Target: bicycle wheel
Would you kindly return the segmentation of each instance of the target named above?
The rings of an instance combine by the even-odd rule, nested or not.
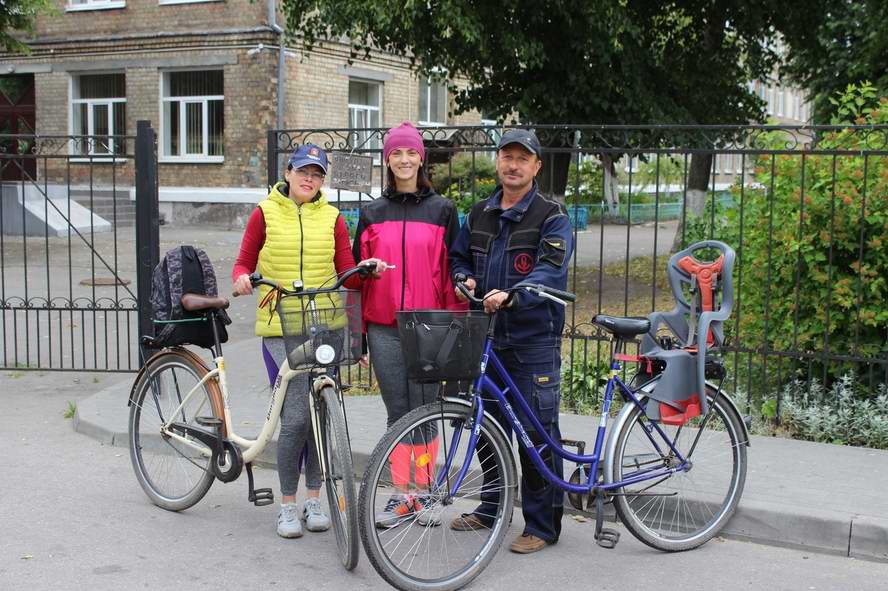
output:
[[[153,503],[167,510],[180,511],[189,508],[203,498],[214,481],[209,448],[197,440],[191,440],[192,446],[160,434],[160,426],[171,418],[189,425],[194,425],[197,416],[213,416],[210,394],[205,384],[198,388],[177,413],[181,403],[192,389],[199,383],[203,372],[186,356],[174,353],[160,356],[150,363],[136,385],[129,418],[129,443],[131,460],[138,482]]]
[[[723,395],[713,402],[714,391],[708,390],[707,395],[712,411],[704,425],[704,416],[696,417],[680,428],[659,423],[676,448],[691,464],[689,469],[661,478],[643,481],[623,488],[613,499],[617,513],[628,530],[643,543],[663,551],[683,551],[698,547],[715,536],[734,513],[744,488],[747,464],[747,451],[740,417]],[[678,465],[675,455],[660,435],[653,428],[650,420],[635,406],[619,433],[612,466],[607,467],[614,481],[624,480],[652,469]],[[650,439],[657,441],[658,451]]]
[[[319,411],[321,438],[327,473],[325,483],[332,524],[341,560],[346,570],[353,570],[357,564],[359,556],[358,520],[353,465],[345,421],[336,392],[330,387],[324,387],[321,392],[322,403]]]
[[[516,474],[510,446],[490,418],[482,422],[475,452],[466,458],[472,423],[471,407],[440,401],[416,408],[391,426],[373,451],[363,478],[359,503],[359,516],[363,546],[373,567],[389,584],[403,591],[443,591],[461,588],[481,573],[496,553],[508,529],[514,502]],[[489,523],[489,529],[455,531],[450,524],[478,508],[482,492],[492,511],[481,516]],[[462,467],[467,467],[466,477],[457,491],[452,488]],[[483,465],[478,454],[484,456]]]

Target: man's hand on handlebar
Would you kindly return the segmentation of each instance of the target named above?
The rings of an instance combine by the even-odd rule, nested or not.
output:
[[[234,283],[232,291],[234,296],[241,296],[253,294],[253,289],[249,274],[241,274]]]
[[[468,278],[461,282],[470,292],[474,292],[476,285],[476,281],[472,278]],[[464,302],[469,301],[465,294],[457,287],[455,285],[454,289],[456,296],[458,300]]]
[[[491,315],[508,304],[505,303],[510,299],[510,293],[498,290],[491,290],[485,295],[484,302],[484,311]]]

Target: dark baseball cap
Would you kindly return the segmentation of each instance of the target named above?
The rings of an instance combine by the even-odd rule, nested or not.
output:
[[[298,169],[308,165],[315,165],[320,167],[326,175],[328,168],[328,162],[326,154],[319,146],[309,143],[298,147],[289,158],[288,163],[294,169]]]
[[[497,151],[508,145],[515,143],[519,144],[529,151],[540,157],[541,149],[540,143],[536,135],[532,130],[520,129],[508,129],[501,137],[497,147]]]

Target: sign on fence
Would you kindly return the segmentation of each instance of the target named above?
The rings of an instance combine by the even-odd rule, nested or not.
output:
[[[372,172],[373,158],[369,156],[350,154],[342,152],[333,152],[331,156],[332,162],[332,173],[330,183],[330,187],[334,189],[341,189],[369,193],[372,185]]]

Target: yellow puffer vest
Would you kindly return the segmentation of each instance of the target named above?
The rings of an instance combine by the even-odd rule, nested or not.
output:
[[[339,211],[327,202],[323,195],[314,201],[298,206],[288,197],[281,192],[285,187],[285,183],[277,183],[266,199],[258,204],[263,213],[265,224],[265,241],[258,258],[258,270],[264,278],[289,288],[294,280],[302,280],[306,288],[320,287],[325,281],[336,274],[334,262],[335,246],[334,230]],[[268,306],[257,309],[255,332],[259,336],[282,336],[280,320],[273,310],[273,302]],[[270,290],[268,286],[260,286],[258,302],[261,302]],[[296,306],[302,298],[291,298]]]

